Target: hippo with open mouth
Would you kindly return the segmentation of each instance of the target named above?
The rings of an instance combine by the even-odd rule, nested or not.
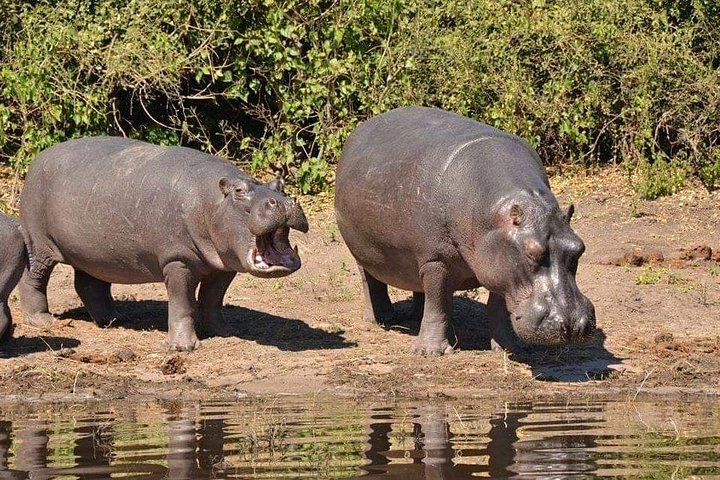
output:
[[[420,354],[443,354],[453,351],[446,334],[451,316],[453,291],[483,286],[489,290],[488,313],[493,348],[519,352],[527,351],[528,343],[549,345],[579,341],[589,337],[595,326],[594,305],[579,291],[575,278],[579,258],[586,247],[570,226],[573,206],[562,212],[550,189],[548,179],[539,157],[523,139],[456,114],[432,108],[404,107],[379,115],[359,125],[346,142],[336,173],[336,215],[340,232],[359,265],[363,279],[366,321],[385,323],[392,320],[393,312],[386,285],[413,291],[417,310],[423,312],[420,333],[413,349]]]
[[[43,151],[31,164],[21,198],[20,213],[28,247],[29,263],[20,281],[19,292],[24,321],[31,325],[46,326],[54,319],[48,310],[46,291],[49,277],[56,263],[67,263],[75,269],[75,288],[94,321],[103,327],[117,320],[110,291],[112,283],[136,284],[161,281],[166,284],[169,301],[167,346],[177,350],[193,350],[199,343],[193,323],[199,318],[205,330],[222,329],[223,321],[220,311],[225,293],[236,273],[248,273],[260,277],[281,277],[298,270],[302,264],[297,251],[289,242],[290,229],[308,232],[308,224],[303,211],[297,202],[283,194],[283,181],[278,178],[264,185],[248,176],[226,160],[184,147],[163,147],[118,137],[99,137],[67,141]]]

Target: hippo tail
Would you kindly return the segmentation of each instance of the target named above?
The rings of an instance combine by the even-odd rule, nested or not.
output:
[[[26,230],[21,226],[23,225],[18,224],[17,227],[23,237],[23,241],[25,246],[24,251],[24,266],[27,266],[28,270],[32,270],[32,266],[34,259],[33,251],[32,246],[32,241]]]

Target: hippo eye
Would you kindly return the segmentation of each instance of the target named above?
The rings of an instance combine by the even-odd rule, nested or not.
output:
[[[542,250],[544,251],[533,254],[528,253],[527,256],[530,264],[536,267],[542,266],[547,264],[548,257],[547,250]]]
[[[235,186],[233,195],[235,199],[240,200],[249,198],[252,193],[254,189],[254,184],[244,181],[239,181]]]
[[[534,239],[524,241],[525,253],[531,265],[535,266],[539,266],[545,263],[547,259],[548,255],[548,251],[547,247],[543,245]]]

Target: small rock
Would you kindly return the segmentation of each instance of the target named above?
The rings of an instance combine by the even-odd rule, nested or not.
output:
[[[644,256],[647,263],[656,264],[663,263],[665,259],[663,253],[658,250],[654,250],[645,254]]]
[[[186,373],[185,361],[183,357],[178,354],[172,356],[167,358],[162,364],[160,368],[162,373],[165,375],[180,374]]]
[[[664,332],[666,333],[661,333],[657,334],[654,338],[654,342],[657,344],[662,343],[668,343],[673,341],[674,339],[672,333],[670,333]]]
[[[715,248],[712,252],[711,258],[713,261],[718,262],[720,263],[720,248]]]
[[[683,250],[681,254],[680,258],[686,260],[709,260],[712,256],[712,250],[709,246],[705,245],[699,245],[692,248]]]
[[[72,356],[76,353],[74,349],[70,348],[61,348],[61,349],[55,352],[56,356],[64,358],[68,358]]]
[[[111,358],[111,363],[123,363],[132,361],[137,358],[136,354],[131,350],[127,348],[126,348],[114,353]]]
[[[635,266],[640,266],[644,264],[645,260],[643,256],[635,252],[628,252],[623,256],[624,264],[627,264]]]

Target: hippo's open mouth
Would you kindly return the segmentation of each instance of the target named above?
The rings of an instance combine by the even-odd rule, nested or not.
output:
[[[252,267],[252,273],[265,274],[285,274],[293,272],[300,268],[301,262],[300,258],[298,254],[297,246],[293,248],[289,242],[289,228],[284,226],[269,233],[261,235],[255,237],[255,244],[250,253],[250,259],[249,263]]]

